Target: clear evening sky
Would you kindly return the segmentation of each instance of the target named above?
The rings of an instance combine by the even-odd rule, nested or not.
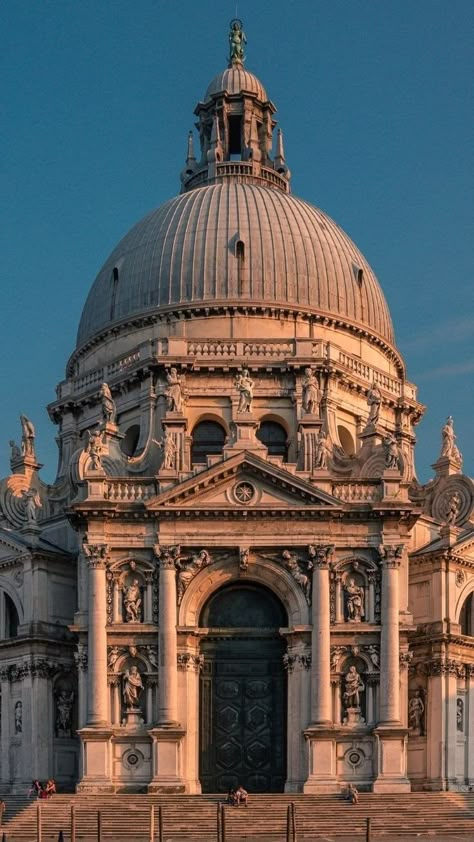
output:
[[[473,291],[474,165],[474,3],[470,0],[359,0],[260,2],[239,1],[238,10],[248,38],[246,67],[260,78],[277,107],[294,194],[324,209],[345,229],[373,266],[389,302],[399,348],[406,359],[408,378],[419,385],[419,399],[429,407],[418,429],[417,466],[420,478],[426,480],[440,449],[440,428],[447,415],[452,413],[466,472],[474,474],[474,295]],[[20,439],[19,413],[25,413],[36,424],[38,453],[46,481],[54,480],[56,465],[55,429],[45,412],[72,352],[82,306],[96,273],[122,235],[149,210],[179,192],[179,174],[184,162],[187,131],[193,126],[193,110],[211,78],[226,66],[228,22],[235,16],[235,3],[102,0],[4,0],[0,10],[2,37],[0,56],[3,99],[0,358],[1,364],[0,477],[9,473],[9,438]]]

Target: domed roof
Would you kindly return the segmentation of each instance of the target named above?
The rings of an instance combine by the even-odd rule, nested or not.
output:
[[[170,200],[146,216],[119,243],[97,276],[86,301],[78,331],[78,346],[115,323],[171,306],[190,307],[221,304],[277,305],[348,320],[393,343],[393,330],[388,307],[376,277],[363,256],[346,234],[323,212],[298,198],[264,186],[229,181],[195,189]]]
[[[256,96],[261,102],[266,102],[268,98],[266,91],[259,79],[254,75],[243,68],[242,64],[233,64],[215,77],[208,86],[204,99],[205,102],[211,99],[213,95],[226,91],[231,95],[237,95],[242,91],[250,93]]]

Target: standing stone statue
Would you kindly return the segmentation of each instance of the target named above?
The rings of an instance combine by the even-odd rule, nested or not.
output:
[[[367,403],[369,407],[369,415],[366,426],[375,428],[379,420],[380,412],[380,408],[382,400],[382,395],[377,385],[374,381],[367,394]]]
[[[139,699],[144,687],[141,676],[136,665],[132,665],[130,670],[126,670],[124,674],[123,693],[124,702],[126,709],[135,710],[139,707]]]
[[[448,416],[445,424],[442,429],[442,442],[440,458],[445,457],[451,458],[461,464],[463,460],[462,455],[455,443],[456,441],[456,436],[454,432],[454,422],[452,416]]]
[[[458,491],[454,491],[448,498],[446,504],[446,513],[444,523],[447,525],[455,526],[461,507],[462,503],[462,498]]]
[[[21,452],[23,456],[30,456],[35,458],[35,429],[33,423],[24,415],[20,415],[20,419],[22,427],[22,433]]]
[[[107,383],[103,382],[101,387],[100,394],[103,419],[107,423],[116,424],[116,405],[114,400],[113,400],[110,388]]]
[[[183,378],[178,373],[176,368],[172,367],[167,375],[167,387],[166,394],[168,402],[168,407],[170,411],[179,412],[180,414],[183,410],[184,401],[183,388]]]
[[[137,623],[141,622],[141,607],[142,605],[141,592],[138,579],[134,579],[131,585],[124,588],[124,597],[123,599],[125,611],[125,618],[126,622],[132,622]]]
[[[86,430],[86,444],[84,450],[90,455],[91,463],[90,468],[93,470],[97,470],[101,468],[102,464],[101,457],[102,459],[103,445],[103,433],[99,430],[92,431]]]
[[[461,698],[457,698],[456,707],[456,721],[457,731],[462,732],[464,731],[464,703]]]
[[[355,708],[360,709],[360,693],[364,691],[365,686],[361,678],[354,665],[352,665],[345,677],[345,687],[343,697],[344,705],[346,709],[351,708]]]
[[[16,443],[14,440],[10,440],[9,445],[11,449],[10,461],[11,463],[15,462],[21,458],[21,452],[20,448]]]
[[[304,372],[304,376],[302,380],[302,405],[305,413],[319,416],[319,412],[320,394],[318,382],[313,370],[309,367],[306,367]]]
[[[244,49],[244,44],[248,43],[242,27],[242,22],[237,19],[231,20],[229,38],[230,51],[229,60],[230,64],[235,63],[243,63],[245,58]]]
[[[243,369],[242,373],[238,375],[235,380],[235,385],[240,394],[238,409],[238,413],[250,413],[252,410],[252,406],[254,382],[250,377],[248,369]]]
[[[347,615],[346,620],[349,622],[361,622],[364,615],[364,592],[363,588],[357,585],[354,578],[350,578],[344,588],[346,596]]]
[[[17,701],[14,708],[14,716],[15,734],[22,734],[22,701]]]
[[[42,507],[39,501],[37,489],[31,488],[22,491],[23,502],[25,519],[27,526],[37,526],[37,517],[38,509]]]
[[[327,468],[328,462],[328,458],[331,452],[328,433],[322,429],[321,429],[318,435],[315,443],[314,466],[317,469],[323,469]]]
[[[72,725],[72,713],[74,698],[74,692],[65,690],[64,689],[59,691],[57,698],[56,732],[58,737],[71,737]]]
[[[410,700],[408,710],[409,728],[415,736],[423,736],[424,731],[423,726],[423,719],[425,707],[422,697],[422,690],[417,689],[414,697]]]
[[[177,447],[174,435],[166,428],[163,434],[162,440],[159,444],[163,452],[163,461],[162,468],[172,470],[176,469]]]
[[[388,431],[386,435],[383,439],[382,443],[384,454],[385,467],[391,469],[399,467],[399,449],[397,441],[393,434]]]

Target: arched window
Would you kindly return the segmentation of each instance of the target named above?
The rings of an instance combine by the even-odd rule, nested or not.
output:
[[[462,607],[460,614],[460,618],[461,634],[468,636],[474,636],[474,595],[472,592],[466,599]]]
[[[267,447],[269,455],[282,457],[285,462],[287,461],[287,436],[286,431],[282,425],[274,421],[263,421],[260,426],[257,432],[257,438]]]
[[[19,618],[17,610],[13,601],[8,594],[4,593],[3,595],[4,603],[3,601],[4,613],[4,638],[10,638],[17,637],[19,622]]]
[[[208,456],[217,455],[222,453],[226,437],[224,428],[218,423],[214,421],[208,420],[197,424],[193,431],[192,436],[191,459],[193,464],[206,464]]]

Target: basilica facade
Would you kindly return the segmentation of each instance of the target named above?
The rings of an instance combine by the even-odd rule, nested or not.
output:
[[[276,129],[275,107],[260,81],[244,67],[242,27],[238,20],[231,24],[228,66],[211,81],[195,110],[199,148],[190,132],[180,194],[151,212],[123,238],[98,274],[85,303],[75,347],[48,413],[58,430],[59,468],[54,484],[42,482],[32,420],[21,416],[21,443],[11,442],[11,474],[0,482],[0,576],[1,790],[24,791],[30,779],[54,777],[61,787],[83,791],[223,792],[240,782],[251,792],[336,792],[350,783],[375,792],[462,788],[474,784],[474,484],[463,472],[452,419],[448,417],[434,450],[433,478],[422,486],[415,477],[415,427],[424,411],[396,345],[390,315],[379,281],[354,243],[323,211],[292,195],[282,133]]]

